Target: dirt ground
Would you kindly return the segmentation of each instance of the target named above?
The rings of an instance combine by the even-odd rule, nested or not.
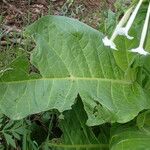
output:
[[[105,9],[110,7],[113,11],[113,4],[115,0],[64,0],[0,0],[0,13],[3,19],[3,25],[10,26],[14,26],[20,29],[21,28],[31,23],[39,18],[40,16],[49,14],[58,15],[63,15],[71,17],[76,18],[96,28],[100,20],[100,12],[107,10]]]

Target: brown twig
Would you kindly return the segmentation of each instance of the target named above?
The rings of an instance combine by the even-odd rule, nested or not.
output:
[[[4,3],[10,7],[10,9],[14,10],[16,12],[20,13],[22,15],[24,14],[18,9],[14,6],[10,4],[5,0],[3,0]]]
[[[3,27],[6,31],[7,29],[7,33],[15,31],[15,32],[19,32],[20,33],[22,31],[15,26],[11,26],[3,25]]]
[[[14,44],[18,44],[23,45],[25,44],[23,40],[20,38],[16,39],[9,39],[9,41],[4,40],[0,41],[0,45],[3,46]]]
[[[22,31],[15,26],[7,26],[5,25],[1,27],[4,29],[4,30],[1,35],[1,39],[2,38],[11,32],[16,32],[20,33]]]

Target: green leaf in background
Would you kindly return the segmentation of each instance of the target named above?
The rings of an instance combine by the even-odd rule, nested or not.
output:
[[[137,119],[137,125],[136,127],[134,123],[132,124],[131,124],[116,126],[116,127],[112,129],[112,135],[110,143],[111,150],[121,150],[119,149],[126,150],[150,150],[150,121],[149,116],[150,118],[150,112],[148,111],[139,115]]]
[[[63,133],[62,138],[57,140],[61,142],[58,143],[49,143],[49,146],[54,150],[108,150],[109,146],[109,143],[102,143],[94,133],[91,127],[88,127],[86,124],[87,116],[85,111],[84,111],[82,102],[78,97],[78,99],[74,106],[73,104],[72,110],[64,112],[64,116],[65,116],[64,120],[61,120],[60,122],[60,126]],[[98,132],[95,134],[100,134],[101,137],[106,136],[102,132]],[[109,132],[109,127],[107,130],[108,134]],[[109,136],[107,136],[107,137],[109,141]]]
[[[146,111],[140,114],[137,118],[137,124],[138,128],[148,134],[150,134],[150,111],[148,111],[150,110]]]
[[[0,107],[1,111],[12,119],[20,119],[28,115],[51,109],[57,109],[62,112],[71,108],[78,94],[80,95],[86,112],[88,116],[87,124],[91,126],[98,125],[107,122],[116,122],[125,123],[137,116],[140,111],[150,108],[150,100],[142,86],[136,81],[137,77],[137,73],[140,68],[132,68],[126,60],[122,59],[118,59],[120,55],[114,57],[114,52],[110,49],[105,47],[102,42],[103,34],[92,28],[76,20],[58,16],[46,16],[34,23],[26,29],[26,34],[33,36],[36,43],[36,47],[33,51],[31,57],[31,63],[39,70],[41,77],[35,79],[31,78],[28,71],[23,70],[21,76],[13,74],[13,70],[6,73],[1,77],[0,88]],[[118,53],[122,52],[124,55],[129,53],[128,59],[134,61],[136,54],[132,54],[128,52],[128,48],[136,45],[136,39],[132,42],[123,42],[119,43],[119,49]],[[12,67],[15,69],[23,69],[19,62]],[[125,67],[128,71],[124,70]]]
[[[6,66],[6,68],[6,70],[2,73],[5,74],[1,76],[1,80],[4,81],[6,80],[11,82],[12,81],[28,80],[30,78],[29,71],[29,63],[28,59],[26,55],[21,55],[23,56],[18,57],[15,59],[8,65],[9,67]],[[11,68],[9,69],[7,69],[7,68]]]
[[[12,136],[12,135],[5,133],[4,132],[4,136],[6,140],[7,144],[13,146],[15,149],[16,147],[15,141]]]
[[[115,27],[117,23],[117,18],[116,20],[117,17],[115,13],[110,10],[108,10],[107,14],[106,11],[103,15],[103,17],[104,21],[100,23],[100,27],[99,28],[100,32],[105,33],[103,34],[107,35],[111,36],[112,33],[114,28],[115,28]]]

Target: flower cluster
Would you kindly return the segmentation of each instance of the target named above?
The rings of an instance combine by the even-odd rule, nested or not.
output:
[[[127,11],[124,15],[123,17],[118,24],[113,33],[111,37],[112,38],[104,37],[103,41],[104,45],[109,47],[115,50],[117,50],[116,46],[114,42],[115,38],[119,35],[121,35],[126,36],[129,40],[133,40],[131,39],[135,38],[129,35],[129,31],[134,21],[141,6],[143,2],[143,0],[139,0],[138,4],[135,6],[133,6],[127,10]],[[144,50],[144,45],[146,38],[146,34],[147,36],[149,22],[150,16],[150,1],[149,4],[145,20],[141,36],[140,44],[139,44],[138,48],[135,48],[130,51],[135,52],[136,52],[140,54],[145,55],[150,54]]]

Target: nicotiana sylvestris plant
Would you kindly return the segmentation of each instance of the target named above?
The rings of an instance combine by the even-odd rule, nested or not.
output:
[[[49,142],[49,136],[51,140],[51,130],[55,125],[49,119],[54,117],[48,117],[49,126],[47,130],[50,134],[44,143],[54,150],[86,149],[91,150],[131,150],[141,150],[149,149],[150,145],[150,83],[150,57],[143,47],[150,52],[150,28],[148,29],[150,10],[149,0],[145,3],[139,2],[137,6],[133,5],[125,14],[119,23],[111,38],[112,39],[104,38],[104,34],[77,20],[62,16],[47,16],[43,17],[34,23],[27,27],[24,33],[25,36],[34,39],[36,45],[31,53],[30,58],[25,54],[15,59],[0,72],[0,113],[4,114],[13,120],[19,120],[32,114],[39,113],[50,110],[58,110],[61,114],[59,126],[63,132],[62,136]],[[11,127],[7,125],[2,129],[5,138],[8,144],[15,145],[14,139],[18,137],[27,137],[28,133],[22,136],[22,129],[14,133],[15,128],[11,128],[12,136],[6,129]],[[134,38],[132,42],[127,39],[120,36],[115,40],[116,46],[114,43],[114,39],[121,34],[122,28],[126,28],[130,21],[131,33]],[[136,50],[131,48],[137,47],[140,36],[138,32],[141,28],[141,24],[144,20],[144,25],[139,46]],[[131,49],[132,52],[137,52],[148,56],[140,56],[127,51]],[[108,46],[112,48],[104,47],[103,41]],[[38,70],[32,69],[31,64]],[[45,116],[42,120],[47,123]],[[117,49],[120,51],[112,51],[112,49]],[[125,32],[127,36],[131,39],[127,32]],[[0,116],[0,124],[3,122]],[[91,128],[87,126],[98,126]],[[33,149],[31,148],[23,148],[26,149]]]
[[[89,126],[93,126],[106,123],[107,122],[112,123],[116,122],[125,123],[133,119],[142,111],[150,108],[150,98],[149,94],[150,86],[150,72],[149,68],[144,66],[149,66],[149,55],[145,57],[139,57],[134,53],[130,53],[127,51],[137,46],[139,38],[138,32],[141,28],[141,20],[144,20],[149,2],[139,9],[138,17],[142,14],[142,17],[134,21],[135,26],[132,26],[132,35],[135,37],[131,43],[129,40],[122,40],[121,36],[116,39],[118,51],[113,51],[105,46],[102,41],[104,41],[104,34],[96,30],[85,24],[73,19],[62,16],[47,16],[43,17],[34,23],[27,27],[24,33],[25,37],[31,37],[35,40],[36,46],[30,56],[30,60],[25,56],[20,57],[13,61],[7,68],[13,68],[1,73],[0,82],[0,111],[11,119],[16,120],[21,119],[29,115],[48,110],[56,109],[62,113],[67,110],[72,109],[72,106],[75,102],[76,98],[79,94],[87,114],[87,123]],[[125,15],[118,25],[117,28],[112,37],[112,42],[118,34],[118,28],[122,28],[130,18],[135,10],[133,5],[125,14]],[[148,52],[150,49],[149,41],[150,34],[148,31],[147,39],[145,47]],[[37,75],[35,72],[31,73],[30,64],[34,65],[38,71]],[[147,32],[147,29],[141,33]],[[145,59],[142,63],[141,59]]]
[[[130,41],[131,40],[135,37],[130,36],[129,33],[130,28],[131,28],[134,21],[143,2],[143,0],[139,0],[139,1],[135,8],[133,7],[135,6],[130,7],[125,14],[117,26],[113,33],[111,38],[109,40],[107,36],[103,39],[103,42],[105,46],[109,46],[112,49],[117,50],[116,46],[114,42],[115,38],[119,35],[123,35],[127,37]],[[149,4],[146,17],[145,20],[142,32],[141,37],[140,43],[138,48],[135,48],[130,51],[132,52],[136,52],[142,55],[145,55],[150,54],[144,50],[144,45],[146,38],[146,34],[147,36],[149,22],[150,16],[150,1]],[[132,11],[133,9],[133,13]]]

